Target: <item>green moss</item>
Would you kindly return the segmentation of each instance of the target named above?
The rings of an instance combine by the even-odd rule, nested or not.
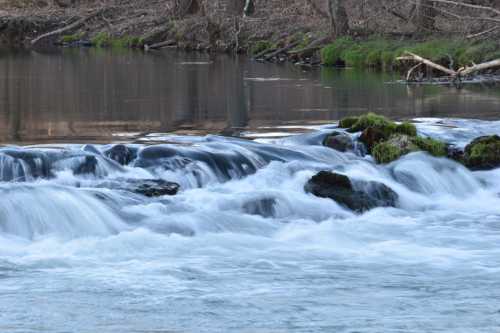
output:
[[[261,41],[257,41],[251,46],[250,51],[250,52],[252,55],[256,55],[266,50],[271,49],[273,45],[270,41],[264,40],[259,40]]]
[[[389,163],[397,159],[403,155],[403,151],[398,147],[388,142],[384,142],[376,144],[372,151],[372,155],[376,162],[380,164],[384,164]]]
[[[108,33],[104,32],[100,32],[95,37],[91,39],[91,43],[95,46],[100,47],[126,48],[141,47],[145,44],[143,38],[135,36],[122,36],[117,38],[113,37]]]
[[[397,125],[396,130],[397,133],[404,134],[412,137],[416,137],[417,134],[417,130],[415,125],[411,123],[407,122],[400,123],[402,124]]]
[[[443,157],[447,155],[447,147],[445,143],[438,141],[434,139],[430,138],[429,138],[416,137],[412,139],[413,144],[414,144],[421,150],[425,151],[434,156],[439,157]]]
[[[467,166],[476,169],[488,169],[496,167],[500,164],[500,136],[495,135],[491,136],[480,137],[475,139],[470,144],[465,147],[465,161]]]
[[[377,128],[381,130],[388,136],[396,131],[397,125],[386,118],[386,117],[379,115],[370,112],[364,115],[360,116],[356,122],[351,126],[350,131],[353,132],[363,131],[369,127],[373,127]]]
[[[342,118],[339,122],[339,127],[342,128],[351,128],[359,119],[359,117],[352,116],[350,117],[346,117]]]
[[[82,39],[84,35],[84,33],[77,33],[75,34],[69,35],[65,35],[61,36],[60,41],[61,42],[67,44],[76,42]]]

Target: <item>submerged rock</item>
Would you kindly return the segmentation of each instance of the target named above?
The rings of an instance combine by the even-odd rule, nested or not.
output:
[[[276,198],[260,198],[262,199],[248,201],[243,204],[242,209],[244,213],[252,215],[259,215],[266,218],[268,217],[272,217],[275,215],[276,211],[275,207],[276,203]]]
[[[77,166],[74,170],[73,173],[76,175],[92,174],[96,174],[96,172],[98,164],[97,158],[94,156],[88,155],[90,156],[84,156],[82,163]]]
[[[107,181],[97,185],[96,187],[103,188],[128,191],[143,195],[149,197],[157,197],[167,195],[173,195],[177,194],[180,188],[180,185],[176,183],[167,181],[160,179],[115,179],[117,180]]]
[[[465,147],[464,162],[467,167],[473,170],[488,170],[500,167],[500,137],[496,134],[491,136],[483,136],[475,139]]]
[[[118,144],[107,150],[103,153],[107,157],[117,162],[122,165],[127,165],[134,160],[137,156],[137,151],[132,149],[131,149],[125,145],[121,144]]]
[[[341,152],[344,152],[353,150],[355,146],[353,140],[349,134],[338,132],[334,132],[330,134],[323,140],[323,145],[331,148]]]
[[[363,212],[378,207],[384,207],[395,206],[399,196],[391,189],[382,183],[376,182],[358,181],[352,182],[347,176],[327,171],[321,171],[310,179],[305,186],[305,191],[313,194],[318,197],[329,198],[335,201],[339,204],[357,212]]]

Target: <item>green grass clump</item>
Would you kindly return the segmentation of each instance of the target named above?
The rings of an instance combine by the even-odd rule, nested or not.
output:
[[[417,130],[415,125],[411,123],[407,122],[404,122],[396,126],[396,132],[398,133],[407,135],[411,137],[416,137],[417,135]]]
[[[384,142],[376,144],[372,151],[372,155],[376,162],[380,164],[384,164],[389,163],[397,159],[403,155],[403,151],[398,147],[389,142]]]
[[[258,54],[273,47],[273,45],[270,41],[264,40],[259,40],[261,41],[257,41],[251,46],[250,51],[251,54],[254,55]]]
[[[343,38],[339,38],[332,43],[324,47],[321,51],[321,57],[323,65],[331,66],[335,65],[339,61],[344,61],[343,53],[355,45],[355,42],[351,38],[345,37],[341,37]]]
[[[453,65],[454,69],[474,63],[482,62],[494,59],[500,57],[500,44],[496,41],[491,40],[476,42],[458,39],[435,39],[422,42],[410,41],[401,41],[387,40],[377,37],[362,41],[355,41],[350,38],[339,38],[332,43],[324,47],[321,51],[322,61],[324,65],[334,65],[341,62],[348,66],[357,67],[392,68],[401,64],[395,59],[406,51],[414,53],[447,67]]]
[[[92,46],[93,45],[97,47],[103,47],[110,46],[111,44],[111,37],[109,33],[103,32],[101,32],[99,33],[91,39]]]
[[[352,116],[350,117],[346,117],[342,118],[339,122],[339,127],[342,128],[351,128],[359,119],[359,117]]]
[[[415,137],[412,141],[419,149],[427,152],[432,155],[436,157],[443,157],[447,155],[447,147],[445,143],[438,141],[434,139],[430,138]]]

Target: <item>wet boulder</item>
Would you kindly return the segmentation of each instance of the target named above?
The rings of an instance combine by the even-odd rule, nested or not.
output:
[[[76,167],[73,171],[75,175],[96,174],[97,167],[98,165],[98,161],[96,157],[92,155],[88,155],[83,157],[81,163],[78,165]]]
[[[369,127],[363,131],[359,138],[359,142],[360,140],[365,146],[368,152],[371,153],[376,144],[377,144],[387,139],[387,134],[383,132],[380,128],[374,127]]]
[[[157,197],[161,196],[168,195],[172,196],[177,194],[180,188],[179,184],[160,179],[118,179],[114,180],[111,180],[100,183],[95,187],[104,188],[128,191],[132,192],[149,197]]]
[[[497,134],[490,136],[483,136],[475,139],[465,147],[464,158],[464,162],[467,167],[473,170],[488,170],[500,167],[500,138]]]
[[[104,155],[122,165],[127,165],[134,160],[137,156],[137,150],[135,149],[130,148],[125,145],[121,144],[117,144],[112,147],[104,152]]]
[[[393,207],[397,204],[398,195],[391,189],[385,185],[378,182],[356,181],[351,181],[347,176],[332,172],[325,171],[321,171],[310,179],[305,186],[305,191],[321,198],[329,198],[337,202],[338,204],[357,212],[363,212],[378,207]]]
[[[276,211],[275,207],[276,203],[276,198],[260,198],[262,199],[251,200],[246,202],[242,205],[242,209],[244,213],[251,215],[259,215],[266,218],[268,217],[272,217],[275,215]]]
[[[402,156],[412,152],[420,151],[424,151],[435,157],[443,157],[447,156],[447,144],[431,138],[414,137],[403,134],[397,134],[392,136],[386,141],[381,142],[375,145],[372,150],[372,155],[376,162],[382,164],[389,163],[396,160]]]
[[[345,133],[338,132],[334,132],[330,134],[323,140],[323,145],[327,147],[329,147],[338,151],[343,152],[352,151],[354,148],[354,142],[350,135],[349,135]]]

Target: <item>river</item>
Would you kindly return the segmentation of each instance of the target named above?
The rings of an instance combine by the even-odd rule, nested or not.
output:
[[[407,86],[391,83],[400,76],[344,69],[306,69],[291,65],[260,64],[247,59],[167,52],[150,53],[86,50],[62,50],[51,53],[0,53],[0,137],[4,144],[0,151],[0,332],[439,332],[494,332],[500,325],[500,169],[472,172],[450,160],[414,152],[388,165],[376,165],[370,157],[338,152],[321,144],[342,116],[374,111],[396,119],[413,119],[420,133],[462,146],[479,135],[500,134],[500,93],[497,87],[467,86],[460,90],[442,86]],[[306,181],[319,170],[335,170],[354,179],[383,182],[398,194],[397,205],[357,214],[328,199],[317,198],[303,191]],[[148,179],[174,181],[182,187],[176,196],[145,197],[127,189],[127,184]],[[125,166],[118,163],[105,154],[121,141],[134,156]]]

